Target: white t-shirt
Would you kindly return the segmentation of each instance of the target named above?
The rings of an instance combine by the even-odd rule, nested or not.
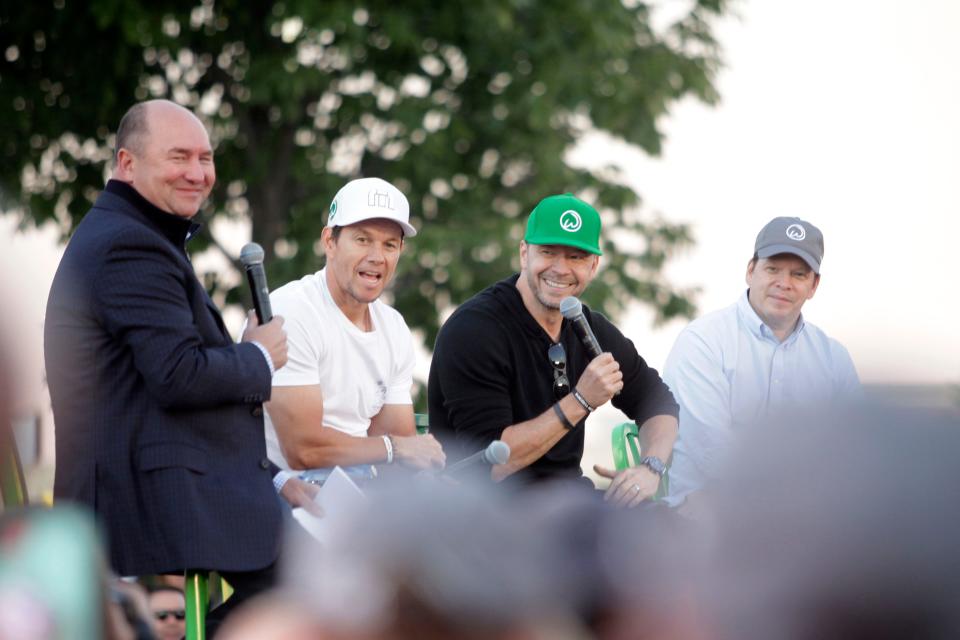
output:
[[[379,300],[370,304],[372,331],[364,332],[347,319],[331,297],[323,270],[289,283],[270,294],[273,313],[284,317],[288,348],[288,361],[273,377],[273,386],[296,386],[319,385],[323,394],[324,424],[353,436],[365,436],[372,418],[387,404],[411,404],[412,374],[415,362],[412,335],[400,313]],[[290,468],[281,451],[273,423],[268,412],[264,415],[268,457],[282,469]]]

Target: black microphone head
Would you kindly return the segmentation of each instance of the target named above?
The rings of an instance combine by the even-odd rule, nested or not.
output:
[[[261,246],[253,241],[244,245],[240,253],[240,260],[244,267],[249,267],[263,263],[264,257],[264,252]]]
[[[486,460],[489,464],[504,464],[509,460],[510,454],[510,449],[509,445],[501,440],[494,440],[488,446],[485,451],[484,456]]]
[[[572,296],[568,296],[561,301],[560,304],[559,309],[563,317],[568,319],[572,319],[582,314],[582,305],[578,298]]]

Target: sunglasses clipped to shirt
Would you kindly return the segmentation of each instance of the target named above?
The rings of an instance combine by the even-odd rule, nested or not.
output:
[[[555,396],[558,400],[567,395],[570,391],[570,385],[566,373],[566,357],[565,350],[562,343],[557,343],[551,345],[547,353],[548,358],[553,368],[553,372],[554,380],[553,389]]]
[[[154,617],[159,620],[163,621],[167,619],[167,617],[171,616],[178,620],[185,620],[185,609],[177,609],[175,610],[159,610],[154,612]]]

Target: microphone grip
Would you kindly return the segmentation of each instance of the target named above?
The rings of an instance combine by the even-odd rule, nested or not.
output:
[[[451,474],[456,473],[465,468],[472,466],[472,465],[484,460],[484,455],[487,449],[484,449],[473,454],[455,463],[444,470],[444,473],[448,475]]]
[[[591,360],[601,355],[602,351],[596,338],[591,328],[582,314],[574,319],[572,323],[575,331],[581,340]]]
[[[273,317],[272,309],[269,296],[269,290],[267,285],[265,273],[262,263],[245,266],[247,277],[253,300],[255,311],[260,324],[268,323]]]

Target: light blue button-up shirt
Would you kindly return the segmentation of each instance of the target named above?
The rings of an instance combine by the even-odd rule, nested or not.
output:
[[[777,423],[777,419],[796,411],[806,411],[832,403],[853,400],[861,396],[859,379],[847,349],[801,317],[794,331],[782,343],[753,309],[745,292],[735,304],[697,319],[681,332],[665,364],[663,377],[680,405],[679,432],[669,473],[669,504],[676,506],[714,474],[737,434],[747,428]]]

